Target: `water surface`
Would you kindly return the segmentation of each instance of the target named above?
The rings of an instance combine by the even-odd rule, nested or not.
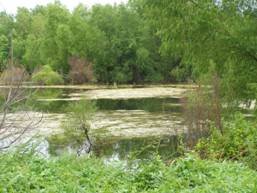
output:
[[[61,144],[57,141],[53,140],[47,140],[52,134],[61,135],[63,131],[61,127],[63,122],[67,121],[67,107],[81,100],[89,100],[96,104],[97,110],[93,118],[90,122],[91,126],[90,136],[93,142],[93,154],[108,160],[135,158],[141,159],[149,157],[157,153],[166,158],[176,155],[178,136],[185,134],[185,128],[183,122],[183,112],[180,98],[186,89],[167,87],[155,88],[103,89],[91,89],[87,90],[61,89],[54,88],[48,89],[43,88],[38,90],[34,97],[37,102],[30,102],[34,110],[43,112],[45,119],[38,129],[42,142],[40,146],[44,154],[59,155],[69,152],[75,153],[80,144],[72,143],[74,145],[68,144]]]
[[[138,98],[134,97],[126,98],[101,98],[97,99],[80,98],[80,100],[90,100],[96,104],[97,111],[91,123],[91,130],[90,134],[93,141],[93,154],[100,157],[103,157],[109,160],[126,159],[131,156],[141,159],[152,156],[152,155],[157,153],[166,158],[176,155],[177,141],[177,136],[183,134],[185,130],[183,123],[182,112],[182,106],[179,97],[161,97],[154,97]],[[49,103],[56,108],[52,110],[61,113],[65,113],[65,107],[73,103],[77,102],[77,100],[68,100],[72,97],[77,96],[84,96],[87,91],[82,90],[74,93],[68,93],[67,91],[62,95],[63,101],[59,95],[58,100],[40,100],[41,105]],[[57,146],[52,140],[50,146],[52,155],[59,155],[67,151],[72,152],[72,148],[69,146]]]

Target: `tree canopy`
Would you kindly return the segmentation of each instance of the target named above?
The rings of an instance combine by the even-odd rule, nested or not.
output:
[[[58,1],[44,6],[39,6],[30,10],[26,8],[19,8],[15,16],[11,16],[4,12],[1,13],[0,38],[1,43],[0,50],[0,62],[3,67],[10,57],[9,53],[12,43],[14,48],[14,56],[17,64],[24,65],[29,72],[32,73],[43,65],[50,65],[56,71],[62,74],[65,79],[69,82],[69,72],[74,64],[69,63],[70,59],[75,57],[79,59],[87,61],[92,65],[96,82],[111,83],[115,82],[120,83],[166,82],[176,80],[170,75],[174,65],[178,65],[178,60],[171,57],[162,56],[159,52],[160,40],[156,33],[154,26],[144,17],[143,12],[135,3],[116,5],[97,5],[89,9],[81,4],[79,5],[71,12]],[[10,35],[13,30],[12,38]]]
[[[147,14],[158,30],[158,34],[162,41],[161,50],[165,54],[178,56],[182,58],[183,65],[193,65],[193,75],[196,79],[205,74],[210,70],[215,70],[221,79],[225,94],[230,93],[240,99],[255,97],[253,92],[251,96],[249,86],[257,81],[257,26],[256,22],[257,16],[257,2],[249,0],[234,0],[224,1],[202,0],[198,1],[190,0],[175,0],[171,1],[165,0],[160,1],[146,0],[143,3]]]

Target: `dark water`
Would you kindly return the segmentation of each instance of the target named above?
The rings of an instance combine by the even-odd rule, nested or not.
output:
[[[179,99],[175,98],[141,98],[139,99],[125,99],[127,100],[121,99],[99,99],[95,101],[96,105],[99,110],[142,110],[150,112],[164,112],[162,113],[169,112],[181,112],[181,108]]]
[[[97,157],[103,158],[108,161],[129,160],[141,159],[140,160],[146,159],[150,159],[158,154],[164,160],[168,160],[178,156],[179,154],[178,149],[180,137],[176,136],[163,136],[161,137],[154,137],[123,139],[98,139],[94,140],[92,148],[92,154]],[[67,152],[75,154],[79,148],[79,144],[73,146],[67,145],[61,146],[63,145],[57,145],[53,143],[49,143],[51,149],[50,154],[54,156],[59,156]]]
[[[138,99],[104,99],[90,100],[94,103],[95,103],[98,111],[113,110],[143,110],[149,112],[159,112],[163,113],[168,112],[181,112],[182,109],[181,106],[179,99],[175,98],[140,98]],[[35,110],[54,113],[64,113],[68,110],[67,108],[70,104],[78,102],[76,101],[41,101],[34,105]]]
[[[111,141],[103,141],[105,140],[96,141],[95,146],[93,146],[93,154],[99,157],[103,157],[108,160],[116,160],[139,159],[148,159],[155,155],[159,155],[165,160],[173,158],[177,156],[178,140],[179,140],[177,136],[164,136],[160,137],[137,138],[131,139],[126,139]]]

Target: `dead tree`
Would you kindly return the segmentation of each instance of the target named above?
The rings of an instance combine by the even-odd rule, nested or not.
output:
[[[25,70],[22,70],[19,68],[11,66],[2,74],[1,79],[1,83],[2,85],[0,91],[1,96],[2,100],[1,104],[0,121],[0,152],[13,146],[17,143],[22,140],[23,136],[28,132],[36,128],[38,124],[42,121],[43,116],[41,115],[36,118],[28,111],[24,110],[17,113],[13,113],[13,108],[26,101],[30,95],[27,90],[22,87],[25,76]]]

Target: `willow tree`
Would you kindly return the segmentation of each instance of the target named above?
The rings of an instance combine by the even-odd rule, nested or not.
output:
[[[181,57],[182,61],[185,65],[189,64],[193,66],[193,73],[195,78],[199,78],[202,74],[206,74],[210,69],[215,70],[221,80],[222,94],[231,101],[231,96],[235,100],[252,100],[255,96],[255,92],[251,89],[253,85],[257,83],[257,25],[257,1],[253,0],[225,0],[221,1],[207,0],[162,0],[158,1],[152,0],[143,0],[142,3],[144,4],[147,15],[151,17],[152,21],[158,29],[158,34],[162,40],[162,44],[161,51],[165,53]]]

